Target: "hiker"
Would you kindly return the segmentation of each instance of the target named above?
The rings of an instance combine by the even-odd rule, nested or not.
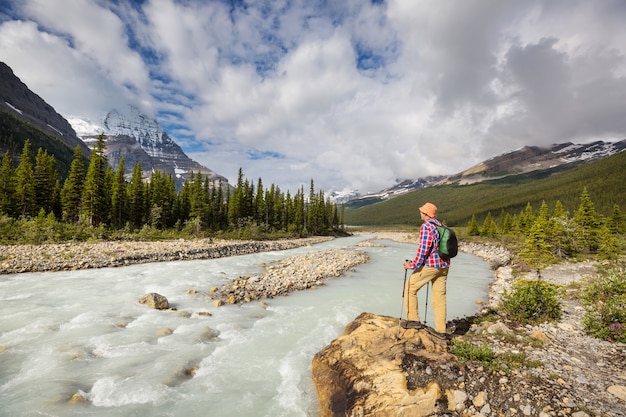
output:
[[[413,269],[410,277],[404,288],[404,301],[408,321],[419,321],[417,291],[425,285],[432,281],[432,302],[435,318],[435,332],[446,333],[446,281],[450,264],[450,260],[440,256],[437,250],[440,238],[436,226],[441,224],[436,217],[438,207],[427,201],[419,210],[423,222],[420,227],[419,242],[416,255],[413,261],[404,261],[404,270]]]

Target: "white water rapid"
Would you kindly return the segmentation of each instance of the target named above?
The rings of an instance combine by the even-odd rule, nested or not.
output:
[[[0,276],[0,416],[104,416],[108,417],[283,416],[317,416],[317,395],[311,377],[311,362],[313,355],[342,333],[345,325],[363,311],[398,317],[401,313],[403,273],[402,261],[414,255],[415,246],[384,241],[385,247],[365,247],[371,259],[338,279],[329,279],[322,287],[268,300],[266,309],[256,302],[238,306],[214,307],[206,296],[210,288],[237,277],[261,272],[262,266],[289,256],[332,248],[349,247],[372,236],[356,235],[309,247],[211,260],[142,264],[125,267],[48,273],[30,273]],[[477,257],[461,253],[454,259],[448,280],[448,319],[476,313],[478,300],[484,300],[493,274],[487,263]],[[157,311],[136,302],[147,292],[156,292],[165,296],[178,311]],[[68,401],[77,392],[88,401],[74,403]],[[424,289],[420,293],[420,314],[424,311]],[[434,325],[432,310],[427,313],[428,324]],[[164,328],[170,329],[172,334],[158,335]]]

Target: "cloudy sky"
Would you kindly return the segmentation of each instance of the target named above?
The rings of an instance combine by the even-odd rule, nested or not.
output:
[[[624,0],[435,0],[112,0],[0,0],[0,60],[8,64],[18,77],[66,118],[78,117],[94,121],[110,110],[130,102],[154,117],[189,156],[234,182],[241,166],[247,178],[293,190],[313,179],[317,188],[326,190],[359,189],[361,193],[377,191],[395,183],[396,179],[456,173],[490,157],[527,145],[624,139],[626,135],[626,4]]]

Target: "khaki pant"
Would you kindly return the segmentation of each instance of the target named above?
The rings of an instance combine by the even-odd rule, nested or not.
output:
[[[432,305],[434,310],[435,320],[435,329],[437,332],[444,333],[446,329],[446,281],[448,273],[448,268],[441,269],[423,266],[412,273],[404,289],[404,306],[407,312],[407,318],[411,321],[420,321],[418,310],[418,302],[417,293],[423,286],[428,284],[428,282],[432,282]]]

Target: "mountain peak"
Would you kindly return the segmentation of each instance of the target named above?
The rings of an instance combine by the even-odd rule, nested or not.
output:
[[[157,120],[146,115],[136,106],[129,105],[121,109],[117,108],[109,111],[103,119],[101,124],[83,120],[81,126],[97,130],[81,137],[88,145],[92,146],[99,133],[104,133],[106,140],[106,152],[109,162],[113,167],[117,167],[123,157],[125,162],[126,174],[129,177],[136,163],[140,162],[145,178],[149,177],[153,171],[158,170],[174,176],[178,187],[182,186],[185,179],[190,178],[192,173],[201,174],[216,183],[221,182],[227,186],[227,179],[189,158],[159,124]],[[79,125],[79,119],[73,119],[73,124]]]

